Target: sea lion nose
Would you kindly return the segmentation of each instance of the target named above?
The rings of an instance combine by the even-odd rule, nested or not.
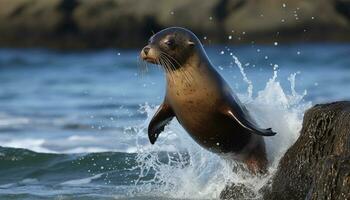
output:
[[[143,52],[144,50],[145,55],[147,55],[150,49],[150,47],[144,47]]]

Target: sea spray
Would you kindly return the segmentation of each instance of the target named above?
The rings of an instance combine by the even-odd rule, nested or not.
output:
[[[241,74],[243,78],[244,79],[242,80],[248,84],[247,93],[248,97],[251,98],[252,98],[253,92],[253,84],[251,80],[249,80],[247,76],[241,63],[238,58],[234,55],[232,55],[232,57],[235,63],[239,69]]]
[[[137,129],[136,143],[137,149],[137,165],[131,170],[139,172],[139,176],[135,183],[136,187],[132,194],[136,195],[140,194],[144,195],[159,196],[175,198],[218,198],[220,193],[227,184],[233,183],[246,185],[256,192],[264,186],[268,179],[275,171],[279,160],[290,145],[293,144],[299,135],[304,111],[311,106],[311,102],[304,102],[303,98],[307,93],[299,94],[295,89],[296,74],[292,74],[289,78],[291,87],[289,92],[285,91],[278,80],[278,74],[277,67],[274,68],[273,75],[266,84],[265,88],[257,92],[257,96],[253,98],[253,85],[252,81],[248,79],[243,67],[236,56],[232,56],[241,73],[244,82],[248,84],[247,94],[238,94],[254,118],[261,127],[270,127],[278,133],[275,137],[265,137],[267,149],[268,157],[270,164],[268,176],[258,177],[252,176],[241,170],[233,170],[236,163],[223,159],[219,156],[208,151],[199,146],[186,132],[176,120],[173,120],[160,135],[155,145],[150,145],[147,134],[147,127],[149,122],[158,107],[146,104],[141,107],[141,111],[147,114],[147,119]]]

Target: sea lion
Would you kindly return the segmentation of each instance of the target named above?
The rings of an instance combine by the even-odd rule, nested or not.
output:
[[[149,124],[148,131],[149,140],[153,145],[166,125],[175,117],[183,127],[196,142],[204,148],[215,153],[230,153],[234,159],[241,161],[247,165],[248,169],[255,173],[266,171],[267,161],[264,140],[262,136],[272,136],[276,134],[271,128],[265,129],[259,128],[252,119],[247,109],[243,106],[225,81],[213,67],[199,39],[190,31],[186,29],[178,27],[172,27],[163,30],[157,33],[150,38],[148,45],[143,48],[140,55],[142,59],[148,62],[161,65],[165,69],[167,86],[164,101],[159,107]]]

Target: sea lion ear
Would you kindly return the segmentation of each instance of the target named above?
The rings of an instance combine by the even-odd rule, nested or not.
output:
[[[190,40],[187,42],[189,46],[195,46],[195,43],[192,41]]]

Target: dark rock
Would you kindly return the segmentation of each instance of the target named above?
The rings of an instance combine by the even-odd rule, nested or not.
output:
[[[276,41],[293,40],[307,41],[310,40],[337,40],[347,36],[344,35],[349,33],[349,22],[335,7],[335,2],[328,0],[311,1],[299,0],[288,1],[282,0],[257,0],[255,1],[246,1],[246,3],[239,8],[230,13],[225,20],[225,26],[226,32],[233,30],[235,35],[239,35],[242,41],[249,41],[253,40],[262,41],[267,41],[275,39]],[[342,3],[342,10],[346,7]],[[247,34],[242,34],[244,32]]]
[[[220,199],[240,200],[243,199],[256,199],[257,197],[257,195],[255,191],[251,188],[250,187],[243,184],[237,184],[233,183],[232,185],[226,186],[220,194]]]
[[[344,16],[349,22],[350,20],[350,0],[336,0],[335,3],[335,8],[337,11],[338,12]]]
[[[62,48],[128,47],[143,46],[152,33],[169,26],[181,26],[191,29],[202,39],[206,36],[204,43],[245,43],[253,41],[267,43],[289,41],[350,41],[350,4],[348,0],[320,0],[316,1],[306,0],[214,0],[210,1],[194,0],[161,1],[151,0],[46,0],[0,0],[0,46],[30,47],[35,46]],[[230,34],[233,39],[227,39]]]
[[[264,200],[287,199],[294,200],[309,199],[350,199],[350,102],[338,102],[328,104],[316,105],[305,113],[302,130],[300,136],[293,146],[290,147],[279,163],[278,169],[272,180],[272,186],[264,195]]]
[[[48,47],[72,47],[77,44],[73,42],[76,35],[76,30],[70,16],[72,11],[77,5],[75,0],[66,1],[68,0],[0,0],[0,46],[29,47],[43,46]]]

